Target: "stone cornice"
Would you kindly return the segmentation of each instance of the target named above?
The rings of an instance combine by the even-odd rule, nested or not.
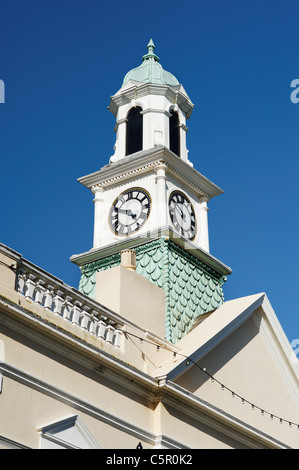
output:
[[[126,181],[147,173],[154,171],[156,167],[163,163],[166,167],[167,173],[173,176],[179,181],[194,191],[200,196],[206,196],[210,199],[223,193],[221,189],[192,167],[192,166],[185,162],[164,146],[158,146],[151,149],[138,152],[132,156],[126,157],[115,162],[107,165],[98,171],[80,178],[77,180],[82,184],[93,191],[98,187],[108,188],[121,182]]]
[[[172,87],[168,85],[152,84],[148,83],[142,84],[138,82],[130,81],[131,86],[120,89],[111,99],[109,107],[109,111],[116,116],[118,108],[122,105],[128,104],[132,101],[148,95],[156,95],[165,96],[170,102],[175,103],[180,107],[185,114],[187,119],[190,117],[194,106],[190,99],[181,85],[179,86]]]
[[[177,245],[185,250],[212,269],[224,276],[231,274],[232,270],[227,266],[210,254],[192,244],[193,243],[178,237],[169,227],[165,227],[156,232],[151,233],[149,236],[130,238],[121,241],[98,249],[92,249],[84,253],[71,256],[71,261],[78,266],[82,266],[99,260],[112,255],[126,249],[135,249],[133,248],[156,240],[158,241],[164,237],[173,241]]]

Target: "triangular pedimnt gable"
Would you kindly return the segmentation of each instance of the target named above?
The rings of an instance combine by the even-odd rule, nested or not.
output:
[[[207,406],[216,420],[222,419],[246,429],[250,433],[268,436],[264,439],[274,440],[284,448],[284,442],[292,443],[296,447],[298,438],[299,422],[299,396],[298,365],[294,359],[294,353],[281,327],[266,295],[263,293],[226,302],[213,312],[200,319],[189,334],[177,343],[178,353],[170,360],[161,365],[156,371],[156,377],[190,399],[190,395]],[[192,416],[196,415],[193,409]]]
[[[40,434],[40,449],[100,449],[99,445],[78,415],[74,415],[42,427],[38,430]]]

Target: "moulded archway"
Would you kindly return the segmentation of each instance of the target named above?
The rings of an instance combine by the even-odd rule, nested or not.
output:
[[[127,115],[126,134],[126,156],[142,150],[143,146],[143,121],[142,108],[138,106],[131,108]]]
[[[178,114],[175,110],[171,109],[170,111],[169,124],[169,146],[170,150],[178,156],[180,157],[180,123],[179,119]]]

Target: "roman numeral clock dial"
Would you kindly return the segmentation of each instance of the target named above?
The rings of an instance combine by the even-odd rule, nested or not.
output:
[[[149,193],[145,190],[141,188],[132,188],[123,192],[116,198],[111,207],[109,214],[109,225],[114,234],[121,236],[127,236],[139,230],[147,220],[150,214],[151,206],[151,199]]]
[[[188,198],[182,193],[178,191],[171,192],[169,199],[169,213],[172,224],[175,229],[180,235],[189,240],[194,240],[196,233],[196,220],[194,210],[192,205]]]

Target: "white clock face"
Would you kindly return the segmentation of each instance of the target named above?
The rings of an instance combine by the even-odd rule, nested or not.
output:
[[[147,220],[150,214],[151,206],[151,199],[149,193],[145,190],[141,188],[132,188],[123,192],[116,198],[111,207],[109,214],[109,226],[114,233],[119,236],[127,236],[139,230]]]
[[[196,219],[193,207],[191,203],[187,197],[182,192],[178,191],[173,191],[169,198],[169,212],[172,223],[176,231],[185,238],[192,241],[195,237],[196,231]]]

